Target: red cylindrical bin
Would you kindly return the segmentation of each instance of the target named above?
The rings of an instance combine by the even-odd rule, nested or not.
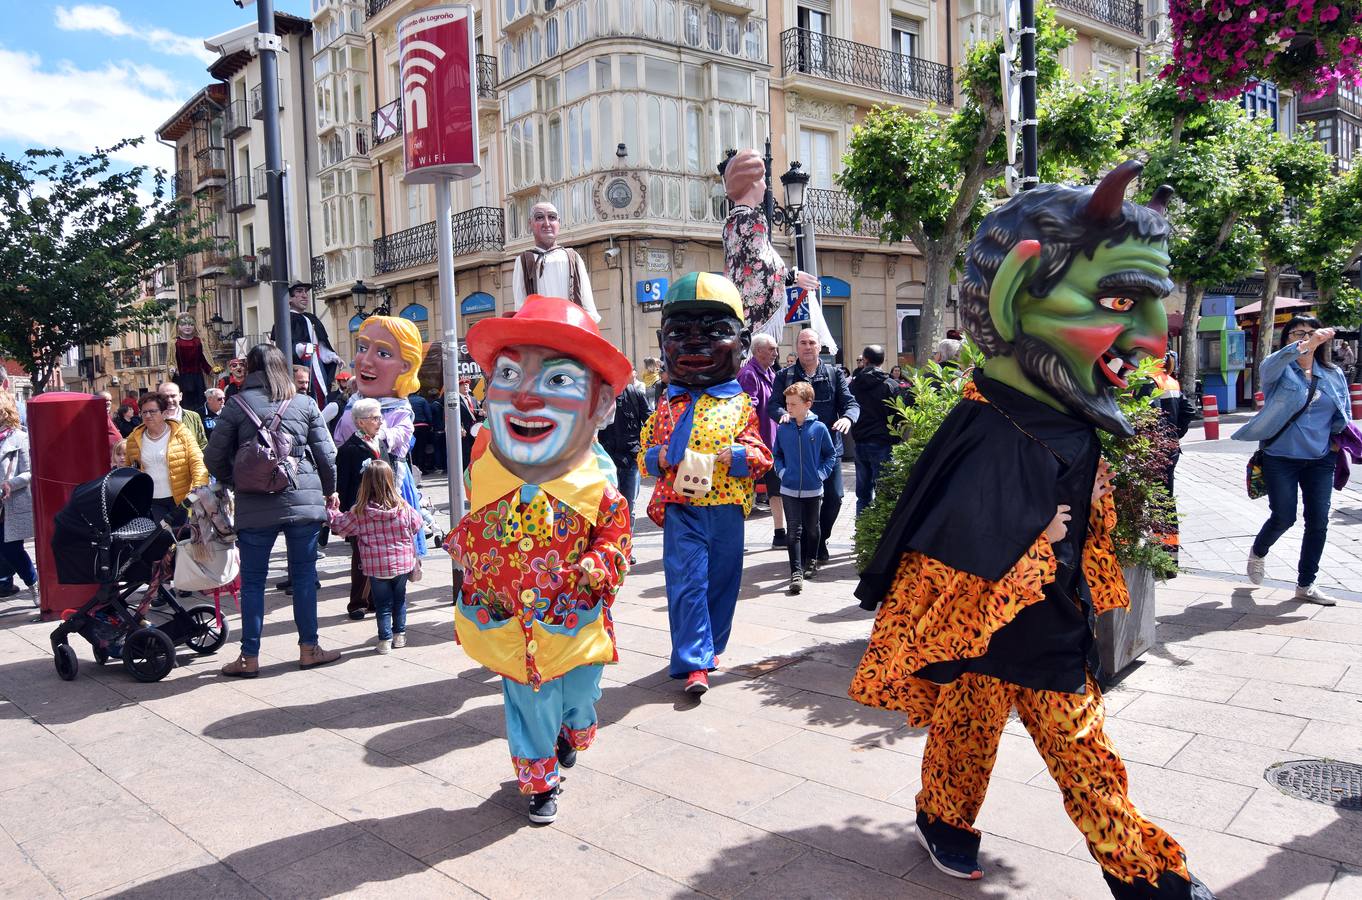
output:
[[[1362,384],[1354,384],[1350,386],[1351,412],[1351,416],[1353,420],[1362,420]]]
[[[1259,391],[1254,394],[1255,409],[1260,410],[1263,408],[1265,400],[1263,392]]]
[[[1219,440],[1219,419],[1218,402],[1214,395],[1206,394],[1203,398],[1203,408],[1202,406],[1204,435],[1205,440]]]
[[[90,586],[58,584],[51,542],[55,518],[77,485],[104,475],[110,471],[109,425],[105,402],[102,398],[83,393],[49,392],[34,397],[27,403],[27,423],[30,437],[37,565],[40,581],[41,612],[44,619],[57,617],[64,609],[78,607],[90,598],[92,590]]]

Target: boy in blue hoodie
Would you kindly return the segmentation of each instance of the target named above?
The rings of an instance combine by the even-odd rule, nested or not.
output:
[[[830,432],[812,411],[814,392],[812,385],[806,382],[796,382],[785,388],[784,397],[789,419],[778,427],[774,446],[774,466],[780,477],[780,490],[787,521],[787,547],[791,569],[790,594],[800,594],[804,578],[812,579],[818,572],[817,552],[821,538],[819,521],[824,482],[837,462]]]

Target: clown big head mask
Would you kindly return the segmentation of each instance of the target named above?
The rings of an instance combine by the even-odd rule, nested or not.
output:
[[[632,368],[627,358],[601,336],[595,324],[581,308],[566,300],[534,295],[513,315],[480,321],[469,330],[467,341],[470,352],[488,378],[484,406],[491,435],[490,451],[509,470],[528,483],[542,483],[566,473],[588,456],[596,433],[629,379]]]
[[[362,396],[378,399],[386,397],[405,397],[419,388],[419,370],[423,356],[423,348],[419,330],[413,323],[400,317],[384,316],[371,316],[364,321],[356,335],[353,370],[358,380],[358,393]]]
[[[750,345],[750,334],[745,328],[741,296],[734,284],[723,276],[703,272],[687,274],[670,288],[663,304],[662,327],[657,334],[670,385],[701,389],[733,380],[741,366],[743,354]]]
[[[1124,377],[1144,356],[1162,357],[1166,349],[1167,319],[1161,300],[1172,291],[1167,247],[1169,227],[1163,211],[1172,190],[1160,188],[1147,208],[1124,200],[1125,188],[1143,167],[1132,160],[1112,171],[1095,187],[1044,185],[1021,194],[985,217],[967,251],[965,278],[961,290],[961,313],[970,332],[988,358],[985,373],[1014,387],[1038,387],[1076,416],[1114,434],[1129,436],[1134,430],[1118,409],[1114,392],[1126,385]]]

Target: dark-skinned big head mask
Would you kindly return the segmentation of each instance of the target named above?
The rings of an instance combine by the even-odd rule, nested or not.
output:
[[[725,277],[703,272],[688,274],[671,287],[664,301],[662,327],[658,333],[660,348],[670,384],[697,390],[733,380],[741,366],[744,353],[750,345],[750,335],[745,328],[741,297],[735,285]]]
[[[1038,387],[1075,416],[1114,434],[1128,436],[1134,431],[1116,404],[1116,391],[1126,386],[1125,376],[1146,356],[1162,357],[1167,345],[1167,317],[1161,301],[1174,288],[1169,276],[1168,225],[1164,212],[1172,190],[1161,186],[1147,207],[1124,200],[1125,187],[1141,172],[1142,165],[1131,160],[1115,169],[1096,186],[1078,187],[1043,185],[1021,194],[985,217],[967,250],[966,271],[961,290],[961,314],[972,336],[988,358],[985,373],[1016,388]]]

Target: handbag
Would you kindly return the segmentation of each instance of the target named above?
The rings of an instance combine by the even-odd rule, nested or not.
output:
[[[1268,440],[1261,442],[1246,464],[1246,490],[1249,499],[1257,499],[1268,494],[1263,469],[1264,447],[1280,437],[1310,405],[1316,392],[1318,381],[1317,377],[1311,380],[1305,404],[1291,416],[1283,426]]]
[[[697,499],[707,495],[713,486],[714,469],[716,458],[714,454],[703,453],[686,448],[684,456],[676,471],[673,485],[676,492],[690,499]]]
[[[177,541],[174,574],[175,589],[189,591],[211,591],[225,586],[233,582],[239,574],[240,568],[239,549],[233,544],[228,544],[213,540],[197,544],[190,540]]]

